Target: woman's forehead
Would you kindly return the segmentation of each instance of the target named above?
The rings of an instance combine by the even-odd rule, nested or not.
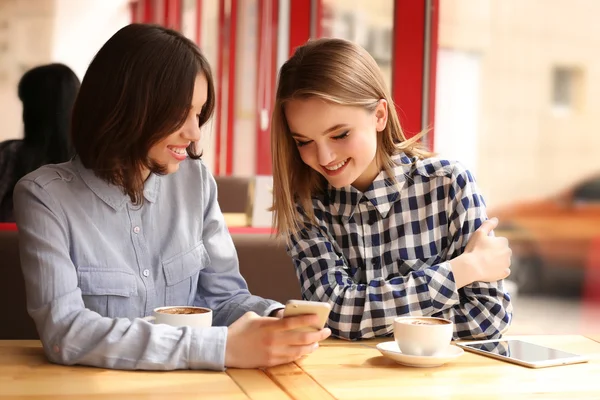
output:
[[[359,112],[358,107],[335,104],[315,97],[310,99],[301,99],[290,101],[284,105],[284,111],[287,123],[291,132],[306,136],[321,134],[329,130],[334,126],[352,124],[357,122],[366,114]]]
[[[194,89],[193,93],[192,104],[194,106],[202,106],[207,101],[208,91],[208,83],[206,78],[203,73],[199,73],[196,77],[194,85]]]

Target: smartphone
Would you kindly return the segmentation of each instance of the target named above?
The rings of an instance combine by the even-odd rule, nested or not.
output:
[[[515,339],[501,339],[499,340],[488,340],[468,342],[460,342],[455,344],[466,350],[475,353],[480,354],[531,368],[539,368],[587,362],[589,360],[584,356],[567,352]]]
[[[298,329],[300,331],[318,331],[324,328],[330,313],[331,309],[330,303],[299,300],[289,300],[285,306],[283,318],[294,316],[311,314],[315,314],[319,316],[318,324],[311,326],[310,328]]]

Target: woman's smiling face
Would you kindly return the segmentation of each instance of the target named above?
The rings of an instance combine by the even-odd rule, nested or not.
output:
[[[199,74],[195,81],[193,96],[190,110],[182,127],[169,135],[154,145],[150,150],[148,156],[153,162],[166,168],[166,174],[177,172],[181,161],[185,160],[188,156],[186,150],[189,145],[200,140],[200,136],[199,117],[203,107],[207,100],[208,84],[204,75]],[[144,176],[148,177],[148,173]]]
[[[300,100],[293,100],[285,104],[284,112],[290,132],[296,143],[303,162],[324,176],[333,187],[339,188],[350,185],[362,191],[366,190],[380,171],[376,158],[378,132],[384,129],[387,121],[387,103],[382,99],[373,112],[361,107],[338,105],[314,97]]]

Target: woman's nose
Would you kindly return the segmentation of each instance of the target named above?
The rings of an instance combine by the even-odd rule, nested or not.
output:
[[[193,118],[189,118],[184,124],[182,128],[182,136],[187,140],[194,142],[200,140],[201,136],[201,128],[200,130],[198,119],[194,116]]]
[[[323,144],[318,146],[317,151],[317,156],[319,164],[323,165],[324,166],[329,164],[334,161],[336,156],[331,147]]]

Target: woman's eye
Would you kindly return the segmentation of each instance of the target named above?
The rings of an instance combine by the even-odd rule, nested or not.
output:
[[[349,133],[349,131],[346,131],[341,134],[333,137],[333,139],[338,140],[343,139],[347,137],[348,137]]]
[[[310,141],[303,141],[305,142],[300,141],[296,141],[297,146],[300,147],[304,146],[310,143]]]

